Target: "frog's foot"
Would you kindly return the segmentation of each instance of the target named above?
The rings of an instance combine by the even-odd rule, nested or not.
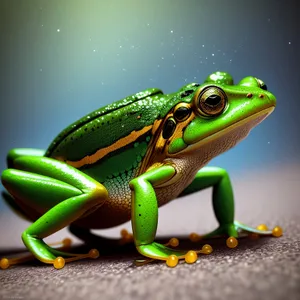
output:
[[[135,262],[137,266],[143,265],[156,260],[165,260],[168,267],[176,267],[180,260],[185,260],[185,262],[191,264],[196,262],[198,258],[198,254],[210,254],[213,250],[210,245],[204,245],[201,250],[193,250],[187,251],[170,248],[167,246],[177,247],[179,243],[178,239],[172,237],[168,243],[164,245],[154,242],[150,244],[145,245],[137,246],[137,250],[149,259],[139,260]]]
[[[56,255],[60,255],[53,259],[44,261],[42,262],[53,264],[53,265],[56,269],[60,269],[64,267],[65,263],[66,263],[87,258],[91,258],[95,259],[99,257],[99,251],[96,249],[91,249],[88,253],[84,254],[77,254],[64,252],[58,251],[56,250],[51,252],[55,252]],[[65,256],[71,256],[67,258],[62,257]]]
[[[57,250],[69,249],[72,243],[72,240],[70,238],[66,238],[61,241],[50,243],[49,242],[49,246],[55,246],[57,245],[61,247],[62,248],[60,248]]]
[[[27,253],[29,254],[21,255],[20,257],[10,258],[1,258],[0,263],[0,268],[3,269],[7,269],[9,266],[35,260],[37,258],[31,253]],[[65,238],[64,240],[57,242],[55,242],[48,245],[52,246],[59,245],[60,247],[56,249],[58,250],[65,251],[69,249],[71,245],[72,241],[70,238]]]
[[[199,235],[196,233],[191,233],[189,237],[192,242],[197,242],[203,239],[225,236],[230,237],[226,241],[226,243],[229,248],[233,248],[237,247],[238,243],[237,238],[243,235],[243,233],[247,233],[250,238],[256,238],[260,236],[269,236],[280,237],[283,233],[282,228],[278,226],[274,227],[273,230],[269,230],[265,224],[261,224],[255,228],[250,227],[235,220],[234,223],[221,225],[215,230],[207,234],[203,235]]]
[[[259,225],[255,228],[250,227],[244,224],[237,221],[235,221],[234,224],[237,230],[242,232],[246,232],[249,236],[251,238],[255,238],[261,236],[267,236],[280,237],[283,235],[283,231],[281,227],[279,226],[274,227],[272,230],[269,230],[269,229],[265,224],[261,224]]]
[[[88,253],[84,254],[77,254],[64,252],[69,249],[71,245],[71,239],[67,238],[60,242],[52,243],[49,245],[61,245],[61,248],[52,248],[46,244],[42,241],[41,241],[43,245],[47,251],[42,252],[50,252],[54,256],[52,259],[34,255],[30,253],[31,254],[24,255],[20,257],[10,258],[2,258],[0,261],[0,269],[7,269],[9,266],[19,264],[26,262],[31,261],[37,258],[44,263],[53,264],[56,269],[60,269],[64,267],[65,263],[74,261],[86,258],[94,258],[94,259],[99,257],[99,253],[97,249],[91,249]]]

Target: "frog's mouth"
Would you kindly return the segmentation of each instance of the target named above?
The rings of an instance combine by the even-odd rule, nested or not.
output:
[[[214,157],[228,150],[233,147],[239,142],[246,138],[250,132],[252,128],[256,127],[260,123],[269,115],[271,114],[275,107],[276,106],[272,106],[232,124],[209,136],[193,144],[187,145],[189,146],[179,153],[189,153],[194,152],[198,150],[208,150],[210,154]]]

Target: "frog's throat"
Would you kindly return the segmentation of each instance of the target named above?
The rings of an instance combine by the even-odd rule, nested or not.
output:
[[[187,154],[195,151],[202,148],[205,145],[213,142],[225,136],[231,137],[234,134],[236,134],[236,138],[235,144],[247,137],[252,128],[253,128],[263,121],[267,116],[271,114],[275,107],[274,105],[263,110],[241,120],[232,124],[225,128],[203,139],[192,144],[188,145],[188,147],[177,153],[169,155],[169,157],[174,157],[180,154]]]

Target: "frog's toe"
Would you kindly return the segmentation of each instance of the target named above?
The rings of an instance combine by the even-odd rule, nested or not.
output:
[[[226,243],[227,247],[232,248],[236,248],[238,245],[238,241],[235,237],[231,236],[228,238],[227,237]]]
[[[66,238],[62,242],[63,246],[59,248],[53,248],[45,244],[45,248],[54,256],[54,259],[47,259],[37,256],[38,259],[45,263],[52,264],[56,269],[60,269],[64,267],[65,263],[71,262],[82,259],[89,258],[95,259],[99,257],[99,251],[96,249],[92,249],[87,253],[81,254],[65,252],[68,248],[70,248],[71,243],[71,239]]]
[[[99,251],[96,249],[91,249],[88,253],[84,254],[74,254],[62,252],[55,249],[53,249],[56,254],[60,253],[62,256],[58,256],[54,259],[39,259],[43,262],[49,264],[53,264],[54,268],[57,269],[62,269],[65,265],[67,263],[82,259],[89,258],[95,259],[99,257]],[[63,257],[63,256],[72,256],[70,257]]]
[[[42,249],[43,255],[40,253],[34,255],[31,253],[18,257],[10,258],[2,258],[0,261],[0,269],[6,269],[13,265],[20,264],[25,262],[32,261],[37,258],[43,263],[52,264],[56,269],[60,269],[64,267],[66,263],[78,260],[87,258],[91,258],[95,259],[99,257],[99,251],[96,249],[91,249],[88,253],[82,254],[76,254],[72,253],[64,252],[70,248],[71,244],[71,239],[67,238],[60,242],[50,244],[53,245],[57,245],[61,244],[63,246],[59,248],[51,248],[48,244],[43,244],[44,248]],[[47,256],[44,254],[47,253]]]
[[[178,239],[172,237],[167,244],[163,245],[154,242],[150,244],[146,245],[137,246],[137,248],[140,253],[149,258],[142,260],[137,260],[135,265],[143,265],[156,260],[164,260],[169,267],[176,267],[180,260],[184,261],[189,264],[192,264],[196,262],[198,258],[198,254],[209,254],[213,251],[211,245],[204,245],[201,250],[188,250],[190,251],[173,249],[166,246],[177,247],[179,243]]]
[[[273,228],[272,232],[272,236],[277,237],[281,237],[283,235],[283,231],[281,227],[279,226],[277,226]]]
[[[99,257],[99,251],[96,249],[91,249],[88,253],[84,254],[76,254],[64,253],[62,254],[68,255],[72,255],[72,257],[65,258],[61,256],[56,257],[55,259],[47,262],[48,263],[52,263],[53,265],[56,269],[60,269],[64,267],[66,263],[87,258],[90,258],[95,259]]]
[[[2,269],[6,269],[10,266],[10,262],[9,259],[5,258],[2,258],[0,261],[0,268]]]
[[[274,227],[271,231],[265,224],[261,224],[254,228],[250,227],[238,221],[234,221],[234,223],[230,224],[221,225],[215,230],[207,234],[201,235],[195,233],[191,233],[189,237],[192,242],[197,242],[204,239],[222,236],[227,236],[226,245],[230,248],[234,248],[238,246],[237,238],[245,235],[245,233],[249,235],[247,236],[252,239],[256,239],[260,236],[271,236],[278,237],[282,236],[283,232],[282,228],[279,226]]]
[[[198,242],[204,237],[194,232],[192,232],[189,236],[190,241],[193,242]]]
[[[128,244],[128,243],[132,243],[134,241],[133,236],[132,234],[127,231],[127,229],[122,229],[120,232],[121,237],[120,242],[121,245]]]
[[[166,246],[177,247],[179,244],[179,240],[176,238],[172,238],[168,241],[169,242],[164,245]]]
[[[33,254],[29,253],[30,254],[23,255],[19,257],[11,258],[1,258],[0,263],[0,269],[6,269],[13,265],[20,264],[25,262],[32,261],[36,258],[35,257]]]
[[[139,260],[135,260],[135,265],[137,266],[141,266],[152,262],[156,260],[152,258],[147,258],[145,259]],[[169,246],[173,247],[177,247],[179,244],[179,240],[176,238],[172,238],[165,244],[163,245],[167,247]],[[167,258],[167,262],[168,260],[172,255],[171,255]],[[175,256],[177,257],[176,254]],[[122,233],[121,234],[122,236]]]
[[[184,260],[186,263],[191,264],[195,263],[198,259],[198,254],[204,254],[208,255],[208,254],[212,253],[213,250],[211,246],[207,244],[203,246],[201,250],[190,250],[183,255],[181,256],[177,256],[173,254],[168,257],[166,261],[166,265],[169,267],[176,267],[180,260]]]
[[[266,224],[261,224],[259,225],[255,228],[250,227],[244,224],[237,221],[235,221],[234,224],[237,229],[247,233],[250,238],[257,238],[260,236],[270,236],[279,237],[283,235],[283,231],[281,227],[279,226],[274,227],[272,230],[269,229]]]
[[[61,245],[59,246],[63,247],[60,249],[69,249],[72,243],[72,239],[68,238],[63,239],[62,241],[50,243],[49,246]]]

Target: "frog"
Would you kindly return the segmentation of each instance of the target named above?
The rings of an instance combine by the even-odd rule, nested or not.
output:
[[[72,233],[76,234],[76,228],[92,236],[91,229],[111,228],[131,220],[132,230],[132,237],[136,250],[147,260],[164,260],[168,266],[173,267],[180,261],[191,263],[197,261],[199,253],[210,254],[213,248],[206,244],[200,251],[176,249],[179,241],[175,238],[167,244],[162,244],[155,241],[158,222],[158,208],[173,200],[211,187],[213,191],[212,200],[215,215],[219,225],[213,232],[202,235],[192,234],[193,239],[199,237],[203,239],[218,236],[228,236],[226,243],[231,248],[236,247],[241,231],[251,234],[281,236],[282,230],[279,226],[270,231],[266,226],[255,228],[236,221],[234,217],[234,198],[232,184],[228,173],[225,169],[206,165],[214,158],[232,148],[249,135],[250,131],[270,115],[276,106],[276,99],[261,79],[253,76],[247,76],[235,84],[231,75],[226,72],[218,71],[211,74],[201,83],[188,83],[173,93],[165,94],[158,88],[147,89],[96,110],[68,126],[52,142],[46,150],[27,148],[14,148],[7,153],[7,168],[1,174],[2,183],[12,198],[9,204],[32,223],[22,234],[22,241],[35,258],[46,264],[51,264],[57,269],[63,268],[66,262],[86,257],[99,257],[98,249],[93,249],[86,255],[74,254],[52,247],[44,242],[45,238],[68,226],[73,229]],[[0,265],[3,269],[18,262],[18,259],[2,258]]]

